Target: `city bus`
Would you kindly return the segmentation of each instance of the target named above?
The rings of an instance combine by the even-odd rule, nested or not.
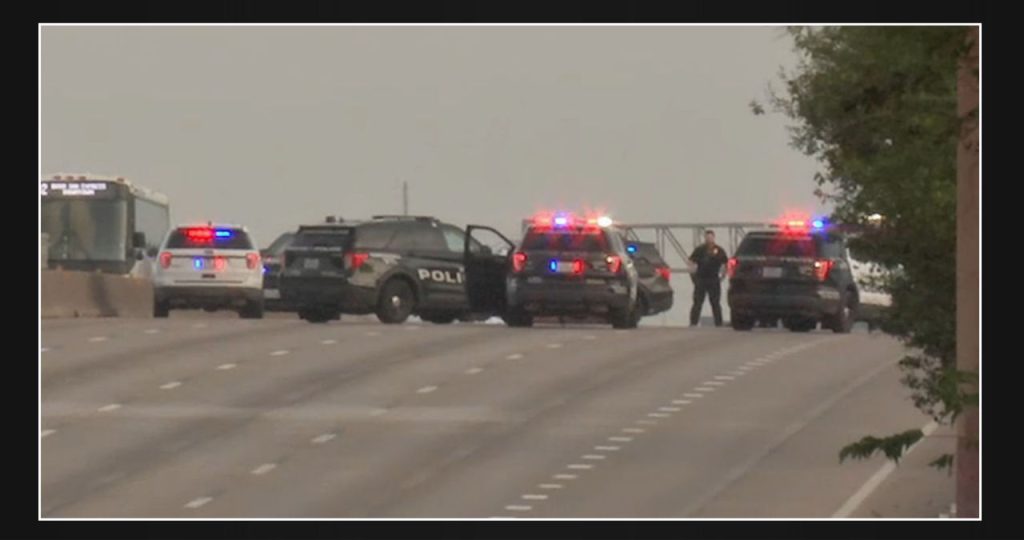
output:
[[[85,175],[59,174],[40,181],[41,206],[41,234],[44,235],[46,268],[119,274],[131,274],[139,262],[155,252],[170,227],[169,202],[165,195],[134,184],[120,177],[103,177],[89,174]]]

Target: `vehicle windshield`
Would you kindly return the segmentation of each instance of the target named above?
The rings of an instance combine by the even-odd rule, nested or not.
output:
[[[288,247],[318,247],[343,248],[347,246],[348,242],[352,235],[352,229],[348,228],[334,228],[332,229],[314,229],[300,230],[296,235],[291,243]]]
[[[127,217],[127,203],[123,200],[79,199],[44,199],[41,206],[41,231],[48,235],[48,257],[52,260],[96,260],[100,261],[125,260],[128,250]]]
[[[576,231],[546,231],[529,230],[523,241],[522,248],[523,250],[578,251],[606,252],[609,248],[607,239],[602,231],[593,232],[580,230]]]
[[[735,253],[739,256],[747,255],[760,256],[795,257],[814,257],[818,255],[818,248],[816,240],[810,236],[794,236],[783,234],[771,236],[746,236]]]

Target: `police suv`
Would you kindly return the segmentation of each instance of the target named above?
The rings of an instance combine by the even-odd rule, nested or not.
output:
[[[509,326],[531,326],[537,316],[575,317],[581,319],[598,318],[610,323],[616,328],[635,328],[642,314],[638,306],[638,273],[622,239],[623,235],[606,216],[581,218],[568,214],[561,213],[550,216],[538,216],[527,226],[524,236],[513,254],[507,281],[507,307],[503,318]]]
[[[733,329],[749,330],[758,322],[781,320],[787,329],[798,332],[810,331],[820,325],[837,333],[848,333],[856,319],[859,306],[859,289],[852,273],[844,236],[821,220],[787,220],[768,230],[750,232],[744,237],[727,267],[729,280],[728,299]]]
[[[501,254],[473,239],[462,229],[429,216],[374,216],[371,220],[350,222],[330,217],[322,223],[300,226],[283,254],[279,279],[281,300],[296,309],[300,318],[317,323],[340,318],[341,314],[374,314],[383,323],[402,323],[414,314],[427,322],[443,324],[457,320],[474,320],[499,311],[504,302],[496,299],[503,290],[503,284],[494,277],[504,271],[512,243],[498,233],[504,246]],[[481,230],[488,227],[470,226]]]

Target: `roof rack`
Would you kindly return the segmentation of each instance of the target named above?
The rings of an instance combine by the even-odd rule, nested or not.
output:
[[[371,217],[374,220],[404,220],[413,221],[411,220],[420,221],[437,221],[437,218],[430,216],[422,216],[400,215],[375,215]]]

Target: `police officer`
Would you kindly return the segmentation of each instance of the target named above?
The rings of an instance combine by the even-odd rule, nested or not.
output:
[[[692,250],[690,257],[691,278],[694,284],[693,303],[690,314],[690,326],[697,326],[706,294],[709,298],[716,326],[723,326],[720,302],[721,288],[721,280],[724,274],[724,267],[728,260],[725,250],[715,243],[715,233],[711,230],[705,230],[705,243]]]

